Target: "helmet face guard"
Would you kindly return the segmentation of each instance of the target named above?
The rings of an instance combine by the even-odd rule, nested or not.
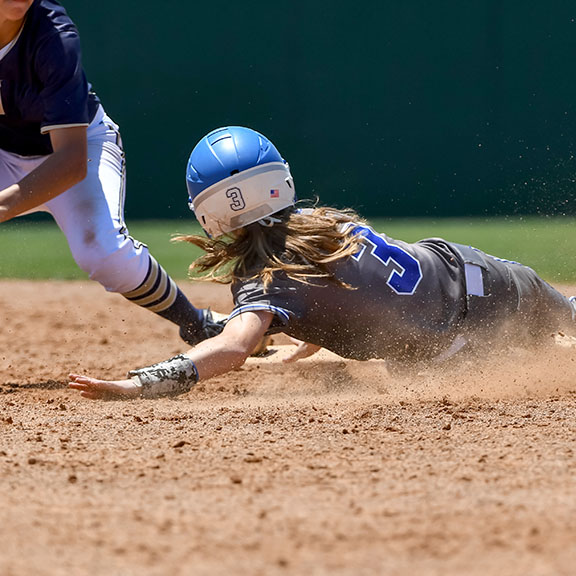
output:
[[[198,194],[189,204],[200,224],[211,237],[216,237],[246,226],[294,204],[295,193],[292,178],[286,163],[274,162],[255,167],[229,177]]]
[[[193,150],[188,163],[187,180],[190,206],[204,230],[210,237],[217,237],[256,222],[294,204],[295,200],[294,183],[287,164],[270,141],[255,131],[240,127],[229,127],[213,131],[201,140]]]

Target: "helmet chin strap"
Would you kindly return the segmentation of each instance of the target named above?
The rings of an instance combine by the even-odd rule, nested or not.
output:
[[[257,223],[265,227],[271,227],[276,223],[281,223],[281,220],[272,216],[268,216],[256,221],[258,222]]]

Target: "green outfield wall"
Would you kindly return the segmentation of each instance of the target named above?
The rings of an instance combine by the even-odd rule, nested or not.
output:
[[[103,0],[96,2],[62,1],[80,29],[87,75],[111,116],[121,125],[128,161],[128,218],[179,217],[187,213],[184,179],[186,160],[195,142],[209,130],[227,124],[247,125],[263,132],[272,139],[291,164],[300,198],[320,196],[324,203],[354,206],[367,216],[449,216],[532,213],[575,214],[576,54],[576,3],[572,0],[434,0],[366,0],[362,2],[304,1],[271,2]]]

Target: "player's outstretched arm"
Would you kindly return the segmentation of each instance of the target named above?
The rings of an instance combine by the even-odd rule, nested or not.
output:
[[[69,387],[80,391],[82,396],[92,399],[101,399],[109,397],[122,397],[127,399],[141,397],[151,398],[161,396],[176,395],[188,391],[193,384],[199,380],[205,380],[225,373],[242,366],[263,337],[273,318],[273,314],[264,310],[240,314],[228,322],[221,334],[200,343],[185,354],[146,368],[132,371],[130,379],[116,380],[102,380],[83,375],[69,374],[70,381]]]

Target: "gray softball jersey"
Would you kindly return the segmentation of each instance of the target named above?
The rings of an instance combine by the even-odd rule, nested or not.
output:
[[[411,244],[376,233],[369,227],[359,225],[355,230],[364,236],[362,248],[355,256],[337,261],[332,268],[335,276],[353,288],[348,289],[332,282],[315,280],[306,285],[279,273],[265,290],[260,280],[239,280],[232,287],[235,306],[230,318],[247,311],[268,310],[275,314],[270,333],[282,332],[299,339],[322,346],[344,357],[361,360],[383,358],[401,362],[425,361],[436,357],[449,348],[458,336],[462,334],[492,336],[512,315],[521,325],[532,325],[537,333],[572,321],[572,307],[568,300],[539,278],[531,269],[516,263],[493,258],[477,250],[436,238],[427,239]]]

